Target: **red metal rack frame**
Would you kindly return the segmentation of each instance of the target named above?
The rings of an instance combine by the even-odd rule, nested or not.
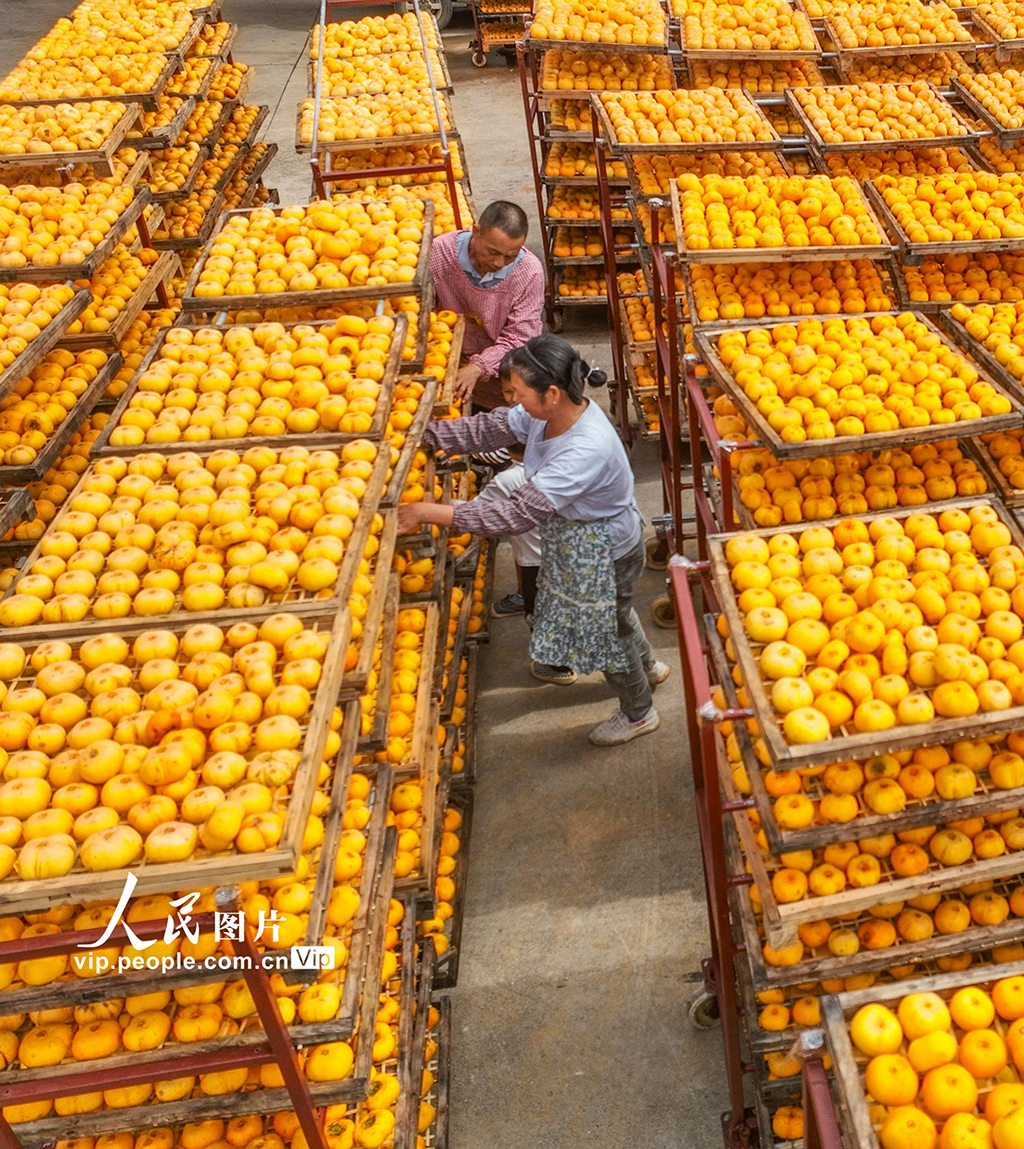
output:
[[[250,928],[246,924],[244,939],[232,942],[235,955],[243,959],[241,973],[254,1000],[267,1040],[243,1049],[234,1048],[198,1054],[191,1057],[144,1061],[136,1069],[122,1068],[118,1070],[118,1085],[129,1086],[154,1082],[166,1077],[172,1064],[175,1075],[188,1076],[275,1062],[278,1066],[310,1149],[328,1149],[326,1137],[306,1080],[297,1060],[296,1051],[279,1011]],[[101,1067],[90,1073],[77,1074],[61,1085],[45,1078],[26,1083],[17,1080],[18,1074],[8,1074],[12,1081],[0,1083],[0,1106],[92,1092],[110,1085],[109,1072]],[[70,953],[84,944],[99,941],[105,930],[99,929],[43,936],[3,944],[4,959],[11,962]],[[167,922],[155,919],[132,924],[132,932],[142,941],[162,938]],[[21,1149],[21,1142],[0,1112],[0,1149]],[[218,912],[236,910],[237,888],[227,886],[217,891]],[[214,930],[216,913],[208,912],[194,915],[189,923],[203,933]],[[116,926],[109,938],[116,944],[130,942],[123,923]]]
[[[708,576],[709,564],[675,555],[669,561],[669,582],[674,602],[687,716],[687,729],[708,910],[711,956],[701,964],[706,991],[717,999],[722,1035],[730,1108],[721,1116],[725,1149],[746,1149],[756,1142],[756,1116],[744,1100],[744,1077],[754,1069],[743,1060],[740,1039],[740,1005],[736,981],[736,959],[743,960],[744,943],[734,940],[730,924],[729,888],[749,885],[752,879],[747,873],[730,874],[726,856],[723,818],[753,805],[752,800],[723,801],[716,770],[715,726],[722,721],[743,721],[753,713],[745,709],[719,710],[713,700],[706,665],[706,648],[701,633],[694,596],[699,594],[707,605],[716,601]],[[807,1149],[842,1149],[842,1143],[823,1063],[824,1047],[819,1030],[806,1033],[801,1052],[804,1117],[804,1144]]]

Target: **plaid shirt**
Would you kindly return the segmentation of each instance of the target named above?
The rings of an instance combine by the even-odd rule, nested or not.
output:
[[[448,309],[468,316],[462,352],[483,371],[483,378],[497,377],[500,364],[506,352],[521,345],[542,332],[542,312],[544,304],[544,273],[540,261],[528,250],[524,249],[512,272],[505,278],[488,288],[475,287],[469,280],[458,261],[456,232],[449,232],[434,239],[431,250],[431,271],[436,291],[438,309]]]
[[[546,497],[529,481],[518,487],[506,500],[458,502],[454,506],[453,527],[458,533],[473,533],[492,537],[504,534],[522,534],[554,515],[555,510]],[[435,421],[428,425],[423,441],[438,450],[454,453],[478,453],[519,444],[519,440],[508,426],[509,408],[503,407],[487,413],[459,419]]]

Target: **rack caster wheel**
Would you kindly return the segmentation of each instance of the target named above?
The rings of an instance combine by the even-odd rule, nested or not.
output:
[[[688,1008],[689,1019],[694,1028],[700,1030],[710,1030],[719,1026],[720,1020],[717,997],[702,989],[692,999]]]
[[[653,621],[660,629],[674,629],[676,624],[674,604],[668,595],[658,597],[651,605],[651,616]]]
[[[668,566],[667,542],[656,537],[648,540],[645,545],[646,557],[646,568],[652,570],[666,570]]]
[[[486,55],[483,51],[478,49],[473,52],[471,56],[471,61],[473,65],[479,68],[485,67],[487,62]]]
[[[557,334],[563,330],[564,320],[563,315],[561,311],[554,311],[549,322],[549,326],[552,332]]]

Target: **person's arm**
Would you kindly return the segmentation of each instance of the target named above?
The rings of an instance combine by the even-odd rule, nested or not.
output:
[[[509,408],[498,408],[493,411],[463,418],[431,421],[424,432],[424,442],[437,450],[452,453],[476,453],[495,450],[501,447],[508,447],[521,441],[509,425]]]
[[[471,533],[492,537],[504,534],[522,534],[538,525],[555,514],[555,509],[543,494],[528,481],[518,488],[507,498],[491,501],[476,500],[449,505],[426,503],[411,503],[400,506],[398,514],[398,530],[400,534],[414,532],[420,524],[428,523],[452,527],[460,534]]]
[[[496,377],[502,360],[507,352],[521,346],[542,332],[542,311],[544,303],[543,273],[539,270],[524,287],[515,300],[500,334],[493,345],[470,357],[470,363],[479,368],[481,377]]]

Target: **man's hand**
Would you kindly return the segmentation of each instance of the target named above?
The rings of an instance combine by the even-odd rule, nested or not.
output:
[[[407,503],[399,506],[397,520],[397,533],[401,535],[415,532],[424,520],[420,515],[424,504],[420,503]]]
[[[454,389],[455,395],[464,402],[468,402],[473,394],[476,384],[483,374],[482,370],[477,364],[470,362],[460,368],[456,377]]]

